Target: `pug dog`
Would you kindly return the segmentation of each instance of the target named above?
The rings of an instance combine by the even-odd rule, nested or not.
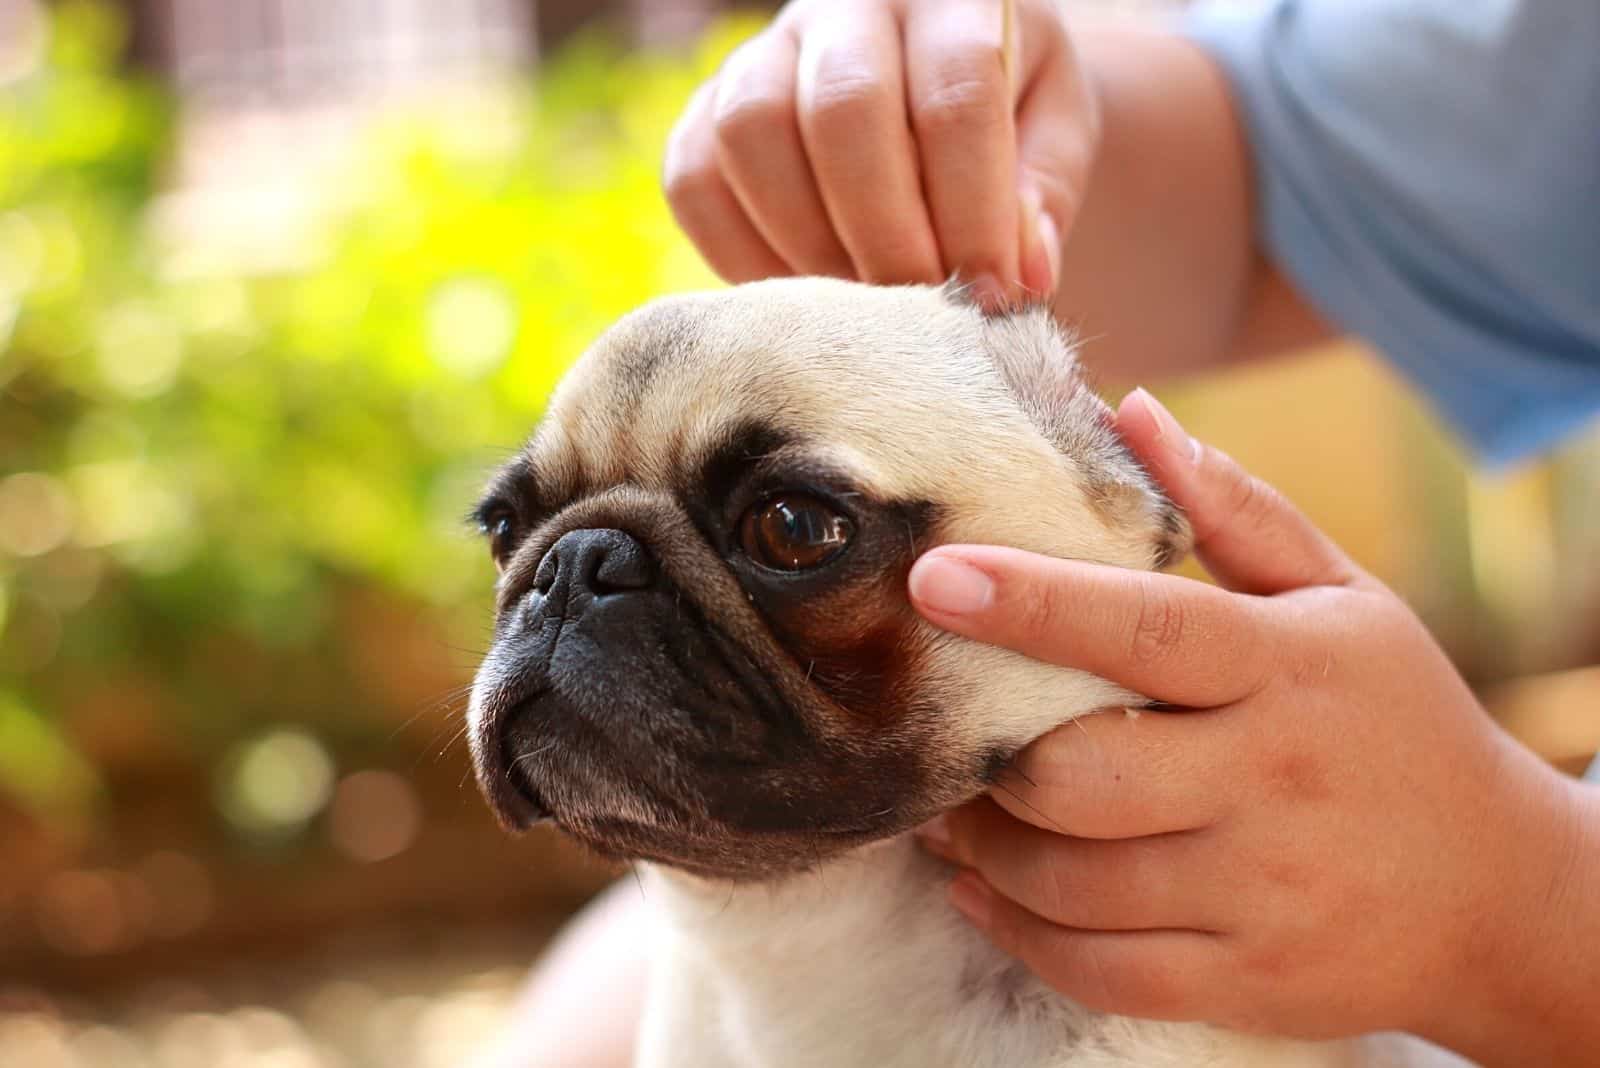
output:
[[[559,385],[531,442],[494,477],[475,513],[499,570],[494,640],[472,687],[468,730],[479,783],[502,823],[517,830],[548,821],[600,854],[642,864],[646,900],[661,913],[637,1063],[644,1068],[1005,1066],[1009,1068],[1414,1066],[1455,1061],[1401,1035],[1315,1044],[1094,1014],[1065,999],[997,950],[946,903],[950,867],[918,850],[906,832],[993,787],[1019,748],[1078,715],[1145,702],[1104,680],[943,633],[922,621],[906,600],[906,573],[920,552],[944,542],[982,542],[1131,568],[1160,568],[1187,552],[1189,525],[1114,435],[1108,409],[1083,383],[1071,345],[1044,308],[986,316],[955,287],[881,287],[799,278],[660,300],[624,318],[586,353]]]

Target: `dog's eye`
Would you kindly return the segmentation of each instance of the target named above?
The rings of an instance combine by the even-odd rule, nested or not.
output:
[[[788,493],[770,498],[747,512],[740,523],[740,539],[743,550],[754,561],[773,570],[798,572],[822,565],[842,551],[854,536],[854,523],[824,501],[800,493]]]
[[[517,531],[516,518],[509,512],[497,512],[485,517],[480,528],[489,541],[490,552],[497,566],[503,567],[512,550],[515,546]]]

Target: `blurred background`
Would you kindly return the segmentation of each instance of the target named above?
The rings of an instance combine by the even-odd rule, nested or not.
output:
[[[611,319],[652,295],[715,283],[674,229],[656,186],[664,137],[690,90],[764,15],[708,0],[66,0],[0,0],[0,1068],[399,1068],[456,1065],[497,1025],[523,972],[555,925],[613,874],[543,833],[513,842],[494,828],[476,794],[459,737],[464,690],[488,632],[492,569],[462,519],[486,473],[526,435],[560,372]],[[1569,769],[1599,743],[1600,566],[1600,439],[1579,440],[1546,464],[1492,476],[1471,474],[1455,447],[1371,355],[1340,345],[1289,364],[1161,390],[1188,425],[1288,492],[1359,559],[1405,593],[1506,725]]]

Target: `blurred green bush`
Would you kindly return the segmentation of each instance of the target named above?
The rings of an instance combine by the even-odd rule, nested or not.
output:
[[[272,723],[312,723],[333,748],[380,745],[393,720],[360,715],[374,656],[345,610],[376,589],[388,616],[426,617],[454,641],[481,641],[492,572],[462,518],[487,470],[529,431],[549,388],[584,345],[618,314],[654,295],[711,281],[673,228],[657,188],[660,147],[688,91],[747,28],[730,22],[687,57],[627,54],[598,37],[575,42],[500,108],[427,117],[414,112],[372,125],[301,268],[272,274],[188,270],[152,224],[151,205],[173,151],[174,101],[116,68],[123,27],[106,8],[75,1],[57,7],[37,66],[0,90],[0,644],[0,791],[57,820],[116,801],[96,774],[115,754],[211,769],[242,739]],[[379,669],[407,680],[404,645]],[[420,710],[434,694],[404,697]]]

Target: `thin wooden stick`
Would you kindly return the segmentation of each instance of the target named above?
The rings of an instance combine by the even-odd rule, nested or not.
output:
[[[1002,18],[1001,53],[1003,72],[1008,86],[1014,95],[1016,87],[1015,24],[1015,0],[1001,0]]]

